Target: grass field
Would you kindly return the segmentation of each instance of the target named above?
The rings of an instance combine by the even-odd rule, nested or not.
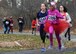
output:
[[[0,42],[12,42],[17,41],[21,43],[22,44],[21,48],[20,46],[10,47],[0,47],[0,50],[19,50],[28,49],[26,50],[31,49],[37,49],[41,48],[41,40],[39,36],[29,35],[20,35],[8,34],[4,35],[6,34],[0,34]],[[46,37],[46,47],[50,46],[49,45],[49,41]],[[57,43],[54,39],[54,43],[56,47],[57,45]]]
[[[3,42],[12,42],[17,41],[23,46],[19,46],[7,47],[0,47],[0,51],[10,51],[23,50],[27,50],[40,49],[41,47],[41,40],[39,36],[29,35],[20,35],[8,34],[4,35],[6,34],[0,34],[0,43]],[[73,46],[74,45],[70,42],[66,42],[65,44],[66,48],[67,46],[68,48]],[[49,39],[46,38],[46,49],[49,45]],[[64,52],[63,54],[69,54],[67,53],[71,54],[75,54],[76,52],[70,52],[72,53],[68,52]],[[57,42],[55,38],[54,41],[54,47],[57,47]]]

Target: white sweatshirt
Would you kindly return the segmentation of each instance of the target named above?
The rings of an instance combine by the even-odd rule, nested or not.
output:
[[[72,20],[69,14],[66,12],[66,19],[68,20],[66,20],[69,24],[71,28],[72,26],[71,20],[72,22]]]
[[[70,16],[67,12],[66,14],[66,18],[68,23],[70,23],[72,21]]]

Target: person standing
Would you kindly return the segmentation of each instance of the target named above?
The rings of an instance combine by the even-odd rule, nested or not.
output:
[[[24,21],[23,17],[19,17],[18,19],[19,31],[20,32],[22,32],[23,31]]]
[[[13,20],[11,15],[10,20],[10,30],[12,34],[13,32]]]
[[[10,30],[10,20],[7,18],[5,16],[3,21],[4,27],[4,34],[7,34],[5,33],[9,34]]]

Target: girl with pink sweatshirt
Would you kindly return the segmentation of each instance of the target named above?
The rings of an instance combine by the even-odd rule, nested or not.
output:
[[[61,41],[60,34],[65,30],[68,28],[68,23],[66,21],[62,21],[58,19],[60,18],[63,19],[63,17],[56,8],[56,6],[55,2],[51,2],[50,5],[51,3],[50,9],[48,11],[48,15],[47,15],[44,29],[46,32],[50,34],[49,40],[50,38],[50,44],[49,48],[50,50],[53,46],[53,35],[54,31],[57,39],[58,45],[59,50],[61,50],[62,44],[61,46]]]

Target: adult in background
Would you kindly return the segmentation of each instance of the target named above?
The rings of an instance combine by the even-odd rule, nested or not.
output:
[[[19,31],[20,32],[22,32],[23,31],[24,21],[23,17],[19,17],[18,19]]]
[[[4,34],[7,34],[5,33],[9,34],[10,28],[10,22],[9,18],[4,17],[3,23],[4,27]]]

